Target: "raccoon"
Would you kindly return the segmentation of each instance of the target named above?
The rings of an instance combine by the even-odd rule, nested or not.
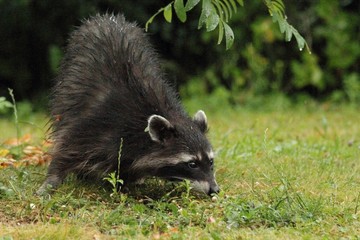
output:
[[[54,143],[50,152],[52,158],[45,181],[36,193],[40,195],[58,187],[69,173],[101,179],[118,169],[119,146],[122,141],[119,175],[126,185],[153,176],[173,180],[181,180],[188,179],[195,190],[209,194],[218,193],[219,188],[214,175],[214,153],[211,145],[206,137],[208,127],[206,114],[200,109],[191,119],[183,108],[173,87],[166,79],[160,67],[159,59],[143,30],[134,23],[127,22],[122,14],[105,14],[96,16],[84,21],[71,35],[51,93],[50,103],[52,120],[51,137]]]

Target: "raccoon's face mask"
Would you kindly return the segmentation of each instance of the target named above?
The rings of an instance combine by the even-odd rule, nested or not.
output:
[[[192,186],[195,190],[209,194],[215,193],[219,193],[219,188],[216,182],[214,174],[214,155],[211,147],[205,136],[205,134],[208,128],[206,114],[200,110],[195,115],[190,123],[185,124],[174,125],[167,119],[159,115],[152,115],[148,120],[148,125],[147,129],[149,133],[151,140],[163,146],[163,152],[158,157],[158,163],[157,176],[169,179],[183,180],[185,179],[190,180]]]

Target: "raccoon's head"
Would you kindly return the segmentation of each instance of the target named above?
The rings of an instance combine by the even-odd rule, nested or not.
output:
[[[152,115],[148,120],[148,132],[151,139],[154,143],[156,148],[148,159],[139,164],[143,164],[146,162],[151,165],[153,175],[172,180],[182,180],[186,179],[190,181],[192,186],[195,190],[209,194],[217,193],[220,191],[215,179],[214,172],[214,153],[210,144],[205,135],[207,130],[207,119],[205,113],[199,110],[192,119],[187,119],[176,118],[169,120],[159,115]]]

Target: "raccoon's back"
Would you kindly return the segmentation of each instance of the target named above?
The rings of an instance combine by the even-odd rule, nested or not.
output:
[[[176,95],[174,91],[164,79],[157,56],[150,44],[145,33],[136,24],[127,22],[122,15],[111,15],[107,14],[102,16],[99,15],[87,21],[71,35],[52,94],[51,108],[53,116],[58,117],[62,120],[54,123],[54,129],[63,127],[73,124],[74,119],[88,121],[102,120],[107,121],[115,116],[119,124],[124,123],[128,124],[132,119],[145,119],[152,114],[160,114],[166,116],[171,112],[183,112]]]

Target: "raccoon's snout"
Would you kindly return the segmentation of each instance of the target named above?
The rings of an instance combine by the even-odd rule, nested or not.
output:
[[[193,189],[199,192],[203,192],[209,195],[216,194],[220,192],[220,189],[216,182],[210,183],[206,181],[195,181],[190,183]]]
[[[220,192],[220,189],[218,185],[217,185],[210,187],[208,194],[208,195],[217,194]]]

